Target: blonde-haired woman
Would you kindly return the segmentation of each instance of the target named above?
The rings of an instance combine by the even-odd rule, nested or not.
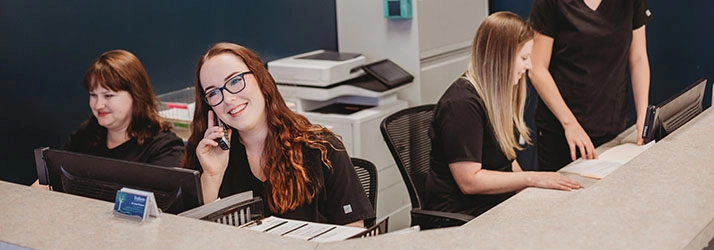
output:
[[[432,141],[431,167],[427,182],[426,208],[435,210],[479,215],[513,195],[517,191],[529,187],[569,190],[582,188],[580,184],[558,173],[546,172],[523,172],[515,158],[517,150],[523,149],[518,142],[520,136],[530,144],[529,131],[523,119],[524,105],[526,97],[525,74],[531,66],[530,57],[535,33],[525,21],[512,12],[498,12],[491,15],[480,25],[473,42],[471,61],[465,74],[454,82],[446,91],[436,105],[430,134]]]

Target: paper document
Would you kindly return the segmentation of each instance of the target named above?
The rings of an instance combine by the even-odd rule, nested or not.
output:
[[[360,233],[367,229],[363,228],[346,226],[326,224],[311,222],[296,220],[285,219],[272,216],[262,219],[259,224],[257,222],[244,227],[251,230],[295,238],[305,240],[319,242],[324,242],[344,240]]]
[[[569,173],[578,174],[582,176],[597,179],[601,179],[617,169],[622,165],[632,159],[652,146],[655,142],[653,141],[642,146],[631,143],[622,144],[611,148],[599,155],[597,159],[589,160],[580,159],[568,165],[560,170],[560,171]]]
[[[173,105],[167,104],[167,109],[159,111],[159,116],[170,119],[186,121],[192,121],[195,108],[195,103],[192,102],[185,105]]]

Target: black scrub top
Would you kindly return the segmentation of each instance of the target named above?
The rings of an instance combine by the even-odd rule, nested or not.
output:
[[[180,167],[184,156],[184,145],[183,140],[170,131],[159,132],[155,137],[148,139],[140,146],[135,137],[126,142],[112,149],[107,148],[106,143],[106,134],[103,135],[98,145],[94,146],[90,145],[89,141],[94,134],[96,130],[78,130],[70,136],[69,140],[64,144],[63,149],[74,152],[96,156],[105,157],[166,167]]]
[[[482,100],[471,83],[464,78],[459,78],[449,87],[437,103],[435,108],[433,121],[429,133],[432,143],[430,167],[426,182],[426,190],[425,207],[432,210],[461,213],[477,216],[515,194],[513,192],[490,195],[483,194],[471,195],[463,194],[458,187],[449,168],[448,164],[456,162],[467,161],[481,163],[483,169],[507,172],[512,172],[512,160],[507,159],[496,140],[491,124],[487,117],[486,110]]]
[[[628,59],[633,30],[645,25],[652,17],[644,0],[603,0],[596,10],[592,10],[581,0],[533,0],[529,21],[536,31],[554,39],[549,70],[564,100],[586,132],[592,137],[616,134],[624,130],[626,123]],[[535,122],[538,129],[553,132],[563,132],[561,124],[540,98],[536,110]]]
[[[313,181],[317,181],[320,185],[319,190],[311,202],[283,214],[272,214],[265,201],[264,211],[266,216],[274,215],[283,218],[342,225],[361,220],[375,218],[375,212],[360,183],[349,156],[345,150],[335,150],[330,145],[325,145],[328,151],[328,158],[332,164],[331,169],[322,163],[320,150],[303,146],[303,165],[310,176],[314,176]],[[250,169],[244,145],[240,141],[236,135],[231,139],[230,160],[219,191],[219,197],[225,198],[231,195],[251,190],[254,196],[260,196],[265,200],[264,191],[270,185],[267,181],[263,182],[255,177]],[[344,149],[342,143],[335,137],[330,135],[327,139],[337,148]],[[233,130],[233,136],[239,133]]]

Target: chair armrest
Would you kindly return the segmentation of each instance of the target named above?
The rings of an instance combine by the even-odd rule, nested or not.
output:
[[[461,224],[465,223],[471,220],[476,217],[469,215],[456,213],[446,212],[432,210],[412,209],[411,212],[412,214],[420,216],[432,217],[438,219],[445,219],[454,220],[462,222]]]
[[[358,238],[371,237],[387,233],[389,216],[381,221],[370,227],[369,227],[364,231],[354,236],[350,237],[350,239],[354,238]]]
[[[474,218],[474,216],[463,214],[430,210],[412,209],[411,214],[412,226],[417,225],[423,230],[438,228],[451,227],[456,226],[460,226],[464,224]]]

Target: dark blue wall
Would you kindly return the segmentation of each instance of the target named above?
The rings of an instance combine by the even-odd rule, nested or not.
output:
[[[5,0],[0,2],[0,79],[3,120],[0,126],[0,136],[3,140],[0,147],[0,179],[23,184],[31,183],[36,177],[32,150],[42,146],[59,147],[73,130],[91,114],[88,105],[88,96],[82,87],[83,74],[93,59],[104,51],[120,48],[131,51],[139,57],[147,69],[157,94],[189,86],[193,84],[193,72],[197,58],[213,43],[223,41],[239,43],[254,49],[265,61],[317,49],[337,49],[335,3],[330,0],[288,0],[236,1],[154,0],[150,1],[136,0],[112,1],[67,0],[59,1],[38,0],[33,1]]]
[[[285,56],[317,49],[336,49],[335,3],[331,0],[196,1],[184,0],[141,1],[137,0],[109,1],[68,0],[62,1],[38,0],[34,1],[6,0],[0,2],[0,86],[4,120],[0,126],[0,135],[3,140],[0,147],[0,179],[18,183],[29,184],[36,178],[32,150],[42,146],[59,147],[78,124],[90,115],[87,96],[81,86],[84,71],[94,58],[106,50],[121,48],[134,52],[146,66],[157,93],[162,93],[191,85],[195,62],[199,55],[215,42],[228,41],[242,44],[253,49],[266,61]],[[714,28],[710,25],[714,12],[714,2],[686,0],[675,3],[665,0],[647,0],[655,18],[647,26],[648,48],[652,70],[651,104],[660,102],[695,80],[704,77],[714,81]],[[491,11],[510,10],[526,18],[530,9],[530,1],[516,0],[491,0]],[[529,169],[532,156],[527,153],[518,159],[525,168]],[[705,102],[707,107],[711,102],[709,86]]]

